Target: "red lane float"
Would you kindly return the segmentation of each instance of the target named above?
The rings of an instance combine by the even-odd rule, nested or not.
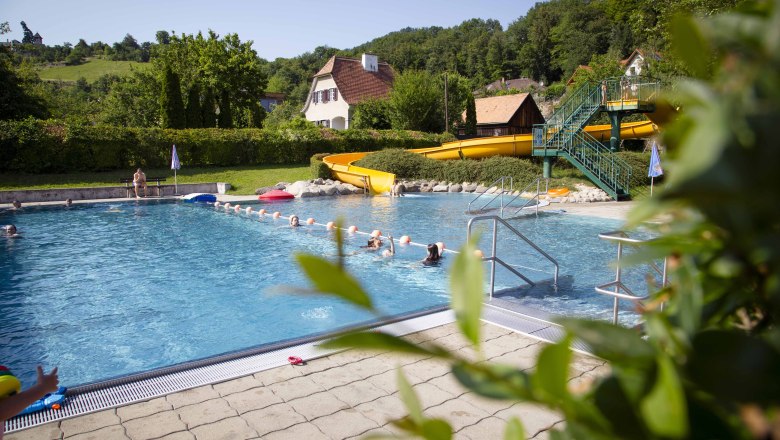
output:
[[[262,201],[273,200],[281,200],[294,199],[294,195],[288,192],[281,190],[272,190],[259,196],[258,199]]]

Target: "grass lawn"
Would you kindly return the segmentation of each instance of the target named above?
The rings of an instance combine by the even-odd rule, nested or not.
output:
[[[177,182],[182,183],[225,182],[231,185],[230,194],[241,195],[252,195],[258,187],[273,185],[280,182],[291,182],[311,179],[309,165],[297,165],[295,166],[260,166],[220,168],[216,167],[206,168],[183,168],[177,171]],[[41,189],[55,188],[117,186],[122,185],[118,180],[122,178],[131,178],[135,170],[129,169],[125,171],[117,171],[63,174],[20,174],[4,173],[0,174],[0,190]],[[149,177],[168,177],[167,183],[173,184],[174,172],[169,169],[144,169],[145,174]]]
[[[40,79],[47,80],[75,81],[82,77],[91,83],[104,74],[112,74],[123,75],[127,74],[133,69],[140,69],[145,70],[152,66],[148,63],[143,63],[127,61],[111,61],[100,59],[92,59],[80,65],[70,66],[55,66],[42,69],[39,73]]]

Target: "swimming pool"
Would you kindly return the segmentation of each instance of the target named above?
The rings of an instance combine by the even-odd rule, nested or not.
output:
[[[275,220],[211,207],[153,201],[24,209],[0,213],[0,224],[16,223],[24,238],[0,240],[0,358],[28,387],[34,380],[34,365],[59,366],[61,382],[72,386],[282,340],[313,334],[368,320],[372,317],[332,298],[274,293],[272,287],[285,285],[301,287],[307,285],[292,258],[294,251],[334,256],[336,249],[324,228],[315,226],[290,229],[285,218]],[[552,215],[517,220],[515,226],[561,262],[561,275],[573,275],[573,282],[553,295],[529,296],[527,304],[550,313],[607,318],[611,317],[611,301],[594,293],[593,286],[615,276],[608,264],[615,255],[615,247],[598,239],[596,234],[619,226],[616,221],[564,215]],[[395,236],[408,235],[417,243],[443,241],[453,250],[465,241],[466,209],[470,194],[422,194],[398,199],[356,196],[295,200],[264,207],[324,223],[339,217],[363,231],[377,229]],[[347,236],[348,269],[361,279],[380,309],[389,316],[448,303],[447,267],[453,257],[445,258],[443,267],[423,268],[424,247],[397,246],[398,254],[390,260],[358,248],[367,241],[364,235]],[[512,238],[501,239],[498,252],[511,251],[510,264],[525,268],[532,280],[550,279],[552,269]],[[499,271],[496,288],[516,286],[519,281]],[[633,279],[641,284],[641,273]]]

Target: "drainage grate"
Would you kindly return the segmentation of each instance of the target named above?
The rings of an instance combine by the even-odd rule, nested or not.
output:
[[[188,389],[232,379],[288,364],[288,356],[295,356],[310,360],[337,352],[320,348],[316,345],[333,336],[329,334],[285,344],[282,348],[278,344],[187,363],[139,374],[72,388],[68,393],[67,401],[60,410],[47,410],[12,418],[5,422],[5,432],[11,432],[51,422],[145,400]],[[395,335],[404,335],[454,322],[454,314],[445,307],[439,307],[414,314],[395,318],[375,327]],[[355,330],[351,328],[342,331]]]
[[[547,342],[557,342],[566,334],[561,326],[547,320],[548,316],[540,312],[535,313],[532,309],[524,308],[522,312],[514,311],[509,308],[504,308],[502,303],[494,298],[490,304],[485,304],[482,319],[495,325],[517,331]],[[575,339],[571,345],[572,349],[585,353],[590,354],[590,350],[588,346],[582,342]]]

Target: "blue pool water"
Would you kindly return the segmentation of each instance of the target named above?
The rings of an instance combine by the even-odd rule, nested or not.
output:
[[[59,366],[61,382],[72,386],[282,340],[313,334],[367,321],[372,317],[332,298],[279,293],[279,286],[307,286],[292,257],[295,251],[335,256],[335,247],[328,232],[316,225],[290,229],[285,218],[277,220],[190,204],[146,201],[137,203],[94,204],[71,207],[28,208],[0,213],[0,224],[16,223],[24,238],[0,240],[0,364],[9,366],[28,386],[34,381],[35,365]],[[594,293],[593,286],[613,279],[614,271],[607,265],[615,256],[615,246],[598,239],[596,234],[619,227],[619,222],[568,215],[550,215],[514,221],[514,225],[559,261],[562,275],[574,278],[572,283],[554,294],[529,296],[524,303],[549,313],[610,319],[612,302]],[[398,199],[356,196],[297,200],[270,205],[252,205],[325,223],[342,216],[345,226],[355,225],[362,231],[381,230],[383,234],[410,235],[415,243],[444,242],[453,250],[465,242],[467,217],[464,212],[471,197],[460,194],[423,194]],[[424,267],[418,262],[426,255],[423,247],[397,245],[397,257],[390,259],[360,249],[367,239],[364,235],[347,236],[348,269],[360,279],[380,309],[389,316],[448,303],[447,269],[454,257],[448,256],[441,267]],[[553,268],[514,238],[500,239],[499,251],[534,280],[550,279]],[[518,286],[518,280],[499,270],[496,288]],[[642,272],[632,276],[641,293]],[[484,237],[481,249],[489,248]]]

